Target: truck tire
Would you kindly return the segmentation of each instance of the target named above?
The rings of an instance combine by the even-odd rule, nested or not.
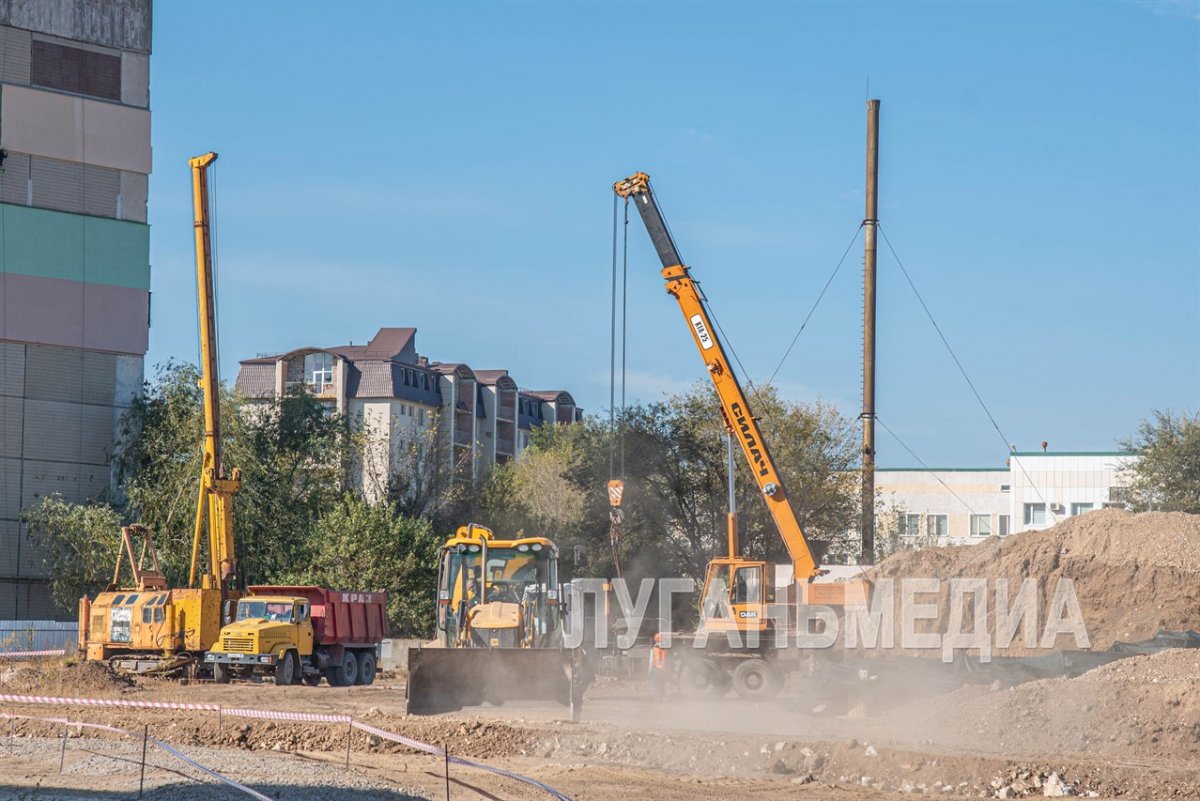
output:
[[[733,687],[738,696],[744,700],[753,701],[763,701],[772,699],[777,696],[783,685],[782,675],[776,666],[762,659],[752,658],[741,662],[733,673]]]
[[[374,682],[377,668],[375,654],[370,651],[364,650],[359,653],[358,658],[358,670],[356,678],[356,684],[361,685],[370,685]]]
[[[306,686],[313,687],[319,686],[321,679],[320,674],[305,674],[302,678],[303,682]]]
[[[286,686],[295,683],[297,664],[293,651],[286,651],[276,666],[274,677],[275,684],[279,686]]]
[[[230,682],[231,675],[229,669],[223,664],[215,662],[212,666],[213,679],[216,684],[226,684]]]
[[[356,683],[358,672],[358,664],[356,656],[352,650],[345,649],[342,664],[330,668],[327,677],[331,685],[342,687],[352,686]]]

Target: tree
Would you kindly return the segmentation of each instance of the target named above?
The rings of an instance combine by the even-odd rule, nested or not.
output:
[[[345,494],[313,526],[301,559],[297,560],[286,580],[292,582],[315,584],[337,589],[384,590],[388,591],[388,619],[394,632],[411,636],[431,637],[436,607],[435,592],[438,550],[441,542],[428,521],[404,516],[390,503],[369,504],[351,494]]]
[[[620,561],[626,577],[681,575],[701,579],[708,560],[726,550],[727,468],[724,425],[714,390],[699,383],[691,391],[662,402],[630,407],[619,417],[616,434],[596,418],[570,426],[545,426],[536,430],[532,444],[521,461],[497,471],[485,492],[485,509],[511,529],[530,527],[556,539],[563,549],[584,545],[590,554],[589,572],[613,576]],[[859,452],[852,424],[827,404],[796,404],[783,401],[771,390],[751,398],[798,516],[810,539],[838,541],[855,526],[859,478],[852,472]],[[741,453],[736,456],[735,486],[744,554],[782,560],[786,553]],[[624,515],[618,552],[614,554],[609,543],[609,508],[605,486],[610,474],[610,452],[619,475],[622,451],[625,486]]]
[[[1129,483],[1130,501],[1136,510],[1179,511],[1200,515],[1200,413],[1193,415],[1154,410],[1150,418],[1142,420],[1134,434],[1118,444],[1137,457],[1124,474]]]
[[[28,528],[31,537],[40,545],[48,566],[51,580],[50,588],[53,600],[63,610],[73,609],[81,596],[93,594],[108,585],[120,545],[120,514],[106,503],[80,504],[69,503],[56,496],[45,497],[22,513],[21,518]]]
[[[241,469],[244,483],[234,505],[235,548],[242,584],[266,582],[283,570],[290,569],[311,522],[338,499],[345,487],[351,446],[343,421],[306,393],[293,393],[275,401],[250,403],[222,388],[220,400],[225,472]],[[203,414],[196,366],[171,362],[159,367],[156,376],[122,420],[121,436],[125,446],[115,460],[121,493],[127,502],[127,515],[154,531],[169,584],[183,587],[188,577],[202,459]]]

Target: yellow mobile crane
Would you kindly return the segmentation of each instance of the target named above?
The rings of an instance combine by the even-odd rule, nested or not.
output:
[[[170,672],[194,664],[216,641],[234,600],[239,597],[233,535],[233,498],[241,488],[240,470],[226,471],[223,466],[217,366],[217,339],[210,223],[210,203],[207,171],[218,155],[211,152],[188,160],[192,177],[201,356],[204,421],[203,462],[195,519],[191,565],[188,588],[169,588],[161,572],[150,529],[134,525],[122,529],[122,538],[112,583],[92,601],[82,598],[79,613],[79,644],[87,660],[106,660],[118,669],[135,672]],[[131,585],[120,586],[121,563],[127,555],[133,577]],[[207,523],[208,561],[200,574],[201,544]],[[141,539],[141,551],[135,559],[135,540]]]
[[[702,597],[702,627],[719,636],[707,637],[702,658],[686,662],[683,678],[685,690],[723,693],[731,684],[740,696],[749,699],[768,699],[779,692],[787,673],[799,666],[800,660],[788,660],[781,645],[786,637],[795,638],[799,606],[807,604],[838,607],[851,603],[865,603],[868,587],[865,582],[813,583],[824,572],[819,568],[743,390],[715,330],[703,297],[681,258],[657,204],[647,174],[640,172],[613,185],[616,195],[636,205],[661,262],[667,292],[676,299],[718,395],[727,432],[738,441],[792,563],[793,580],[776,599],[775,564],[740,556],[736,515],[731,509],[728,524],[728,555],[708,563]],[[740,636],[733,640],[749,646],[735,649],[721,632],[735,632]]]

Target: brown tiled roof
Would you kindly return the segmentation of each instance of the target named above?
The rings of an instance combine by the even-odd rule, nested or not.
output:
[[[489,386],[497,384],[501,378],[508,377],[508,370],[475,370],[475,376],[480,384]]]
[[[563,390],[535,391],[530,390],[522,393],[526,395],[547,402],[564,402],[570,404],[574,404],[574,399],[567,391]]]
[[[243,361],[236,380],[235,387],[238,391],[250,398],[270,398],[274,396],[276,376],[274,361],[252,360],[254,361]]]
[[[385,328],[380,329],[365,348],[364,355],[371,358],[393,359],[410,350],[417,328]]]

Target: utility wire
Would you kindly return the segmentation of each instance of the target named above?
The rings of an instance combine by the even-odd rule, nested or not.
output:
[[[1010,450],[1010,441],[1005,435],[948,341],[916,286],[911,276],[900,259],[882,226],[877,222],[876,227],[925,313],[971,391],[1004,444],[1006,451]],[[1057,517],[1034,482],[1022,463],[1018,459],[1017,464],[1039,499],[1045,506],[1052,519]]]
[[[937,472],[931,468],[882,420],[876,415],[875,421],[881,426],[928,472],[952,495],[961,503],[966,507],[971,514],[975,514],[975,510],[944,481],[938,476]]]
[[[837,264],[824,285],[816,300],[808,312],[801,325],[764,387],[770,387],[779,371],[792,351],[801,334],[809,322],[836,276],[854,244],[857,240],[859,232],[863,229],[863,223],[860,223]]]

